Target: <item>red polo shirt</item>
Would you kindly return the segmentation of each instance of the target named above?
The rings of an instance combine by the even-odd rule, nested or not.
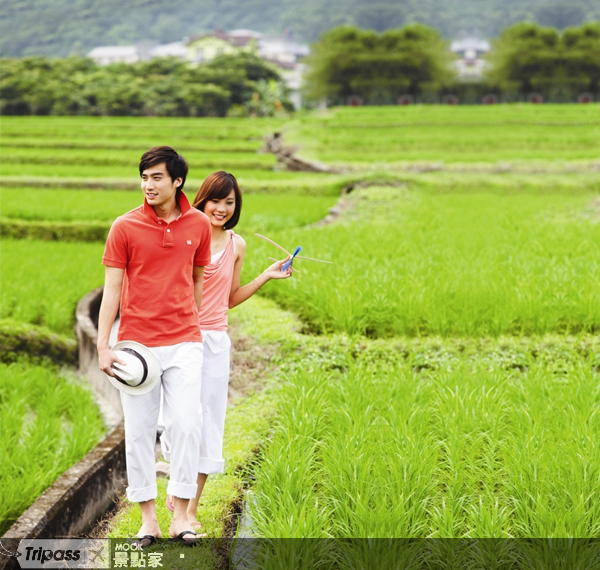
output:
[[[170,223],[158,218],[152,207],[144,200],[143,205],[117,218],[110,229],[102,262],[106,266],[125,269],[120,308],[120,322],[118,340],[133,340],[150,347],[167,346],[187,341],[202,342],[198,314],[194,296],[193,267],[209,265],[211,257],[211,231],[209,218],[203,213],[191,207],[186,196],[180,192],[179,200],[180,216]]]

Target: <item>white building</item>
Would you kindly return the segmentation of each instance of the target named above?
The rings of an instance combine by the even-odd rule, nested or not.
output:
[[[283,36],[262,36],[258,41],[258,48],[260,57],[271,61],[292,64],[299,63],[301,59],[309,54],[309,48],[306,44],[301,44],[292,39],[288,34]]]
[[[450,50],[460,56],[454,63],[460,79],[466,81],[477,81],[481,79],[487,62],[481,58],[490,49],[490,45],[487,41],[474,38],[467,38],[452,42]]]
[[[184,42],[173,42],[173,43],[158,45],[150,50],[150,55],[152,58],[157,57],[178,57],[182,59],[186,59],[188,54],[188,50],[185,46]]]
[[[93,59],[99,65],[107,65],[115,63],[134,63],[140,60],[140,57],[136,46],[104,46],[100,47],[97,47],[90,51],[87,56]]]

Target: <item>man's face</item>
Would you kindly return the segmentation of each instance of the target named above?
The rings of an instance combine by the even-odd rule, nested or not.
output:
[[[182,184],[182,179],[178,178],[173,181],[170,176],[166,167],[166,163],[163,162],[148,168],[143,171],[141,177],[141,188],[149,205],[153,207],[162,207],[170,205],[175,200],[176,188]]]

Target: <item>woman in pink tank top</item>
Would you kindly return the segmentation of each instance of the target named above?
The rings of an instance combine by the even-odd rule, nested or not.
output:
[[[239,221],[243,199],[234,175],[219,170],[208,176],[201,186],[192,205],[206,214],[211,222],[211,262],[204,270],[202,301],[199,316],[204,348],[204,356],[202,372],[201,403],[203,420],[198,476],[198,490],[195,499],[189,500],[188,517],[192,530],[199,531],[201,526],[197,519],[197,506],[209,473],[224,472],[224,460],[222,456],[223,435],[227,402],[230,363],[230,340],[227,334],[228,323],[227,310],[243,303],[271,279],[283,279],[291,276],[293,270],[282,272],[281,267],[286,260],[276,262],[246,286],[240,286],[240,278],[246,245],[242,237],[232,231]],[[163,432],[161,439],[163,455],[169,460],[169,447],[168,434]],[[167,505],[172,511],[172,498],[167,496]]]

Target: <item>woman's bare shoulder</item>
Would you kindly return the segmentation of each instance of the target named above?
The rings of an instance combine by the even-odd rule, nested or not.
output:
[[[246,247],[246,243],[244,239],[238,234],[237,233],[233,235],[235,236],[234,237],[236,249],[238,251],[244,251]]]

